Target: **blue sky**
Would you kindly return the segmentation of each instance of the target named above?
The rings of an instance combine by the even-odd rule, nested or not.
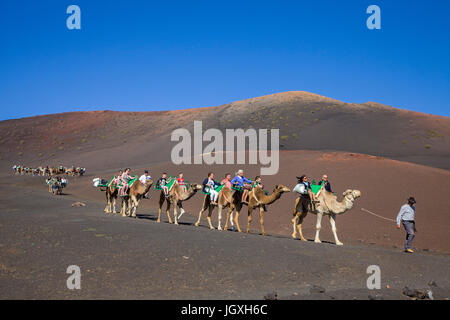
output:
[[[1,0],[0,8],[0,120],[50,113],[86,110],[162,110],[220,105],[231,101],[291,90],[309,91],[347,102],[374,101],[405,109],[450,116],[450,1],[373,0],[269,1],[143,1],[46,0],[34,1]],[[81,30],[68,30],[66,26],[66,7],[76,3],[81,9]],[[366,7],[376,3],[381,9],[381,30],[368,30],[366,26]]]

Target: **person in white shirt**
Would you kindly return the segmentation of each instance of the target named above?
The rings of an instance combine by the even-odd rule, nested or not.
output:
[[[308,211],[315,208],[312,208],[313,202],[311,201],[315,201],[315,196],[311,189],[311,186],[306,175],[302,175],[301,177],[297,177],[298,181],[298,184],[294,187],[293,191],[300,194],[300,200],[298,204],[301,207],[296,210],[302,212],[302,214],[307,214]]]
[[[143,175],[140,176],[139,180],[141,183],[145,185],[147,181],[147,180],[151,179],[151,175],[150,177],[148,170],[145,170]],[[149,198],[148,195],[149,192],[147,192],[147,193],[143,195],[143,198],[147,199]]]
[[[396,223],[397,221],[397,229],[400,229],[400,224],[403,224],[406,232],[405,252],[409,253],[413,253],[412,246],[412,242],[414,238],[417,231],[415,227],[415,205],[416,201],[415,201],[414,197],[410,197],[407,204],[404,204],[401,208],[397,216]]]

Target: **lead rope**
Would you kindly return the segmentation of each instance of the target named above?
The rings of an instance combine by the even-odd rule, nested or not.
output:
[[[372,215],[382,219],[394,222],[396,222],[395,220],[381,216],[374,213],[370,211],[363,208],[361,208],[361,210]]]

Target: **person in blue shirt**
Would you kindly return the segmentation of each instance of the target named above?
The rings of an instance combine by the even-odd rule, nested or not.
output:
[[[243,189],[243,191],[241,201],[243,203],[248,204],[247,199],[248,194],[249,190],[248,186],[245,184],[250,184],[253,182],[252,181],[244,177],[244,172],[241,168],[236,174],[235,179],[234,177],[231,181],[232,185],[236,185]]]
[[[407,204],[405,204],[401,207],[396,219],[397,225],[397,229],[400,229],[400,223],[402,223],[405,229],[406,233],[405,252],[409,253],[413,253],[412,246],[412,242],[415,236],[415,232],[417,231],[415,227],[415,208],[414,204],[416,203],[414,197],[410,197]]]

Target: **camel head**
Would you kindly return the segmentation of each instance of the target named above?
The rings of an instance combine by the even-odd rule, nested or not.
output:
[[[194,183],[192,184],[191,185],[191,189],[196,192],[197,191],[201,190],[202,189],[202,185]]]
[[[361,196],[361,192],[358,190],[351,190],[349,189],[344,192],[343,191],[343,196],[348,200],[353,202],[353,201]]]
[[[286,192],[290,192],[290,188],[287,187],[281,184],[277,184],[274,189],[273,192],[283,193]]]

